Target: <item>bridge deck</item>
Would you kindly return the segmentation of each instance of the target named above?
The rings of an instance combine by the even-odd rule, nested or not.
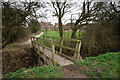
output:
[[[73,62],[64,57],[60,56],[59,54],[55,54],[55,59],[57,63],[61,66],[64,66],[68,65],[73,64]],[[51,59],[53,59],[52,56],[52,51],[45,48],[44,49],[44,54]],[[39,49],[42,53],[43,51],[43,50],[41,46],[39,46]]]

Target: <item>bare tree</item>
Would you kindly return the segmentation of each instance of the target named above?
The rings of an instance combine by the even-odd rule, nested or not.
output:
[[[58,0],[53,0],[55,1],[51,1],[51,6],[50,4],[51,8],[52,8],[54,9],[50,11],[52,11],[54,15],[52,16],[56,16],[58,18],[59,28],[59,34],[62,39],[63,35],[63,30],[62,19],[65,14],[69,12],[70,12],[71,5],[66,1],[68,0],[60,0],[62,1]]]
[[[42,4],[37,2],[2,2],[2,15],[3,13],[2,17],[3,29],[2,27],[3,33],[2,31],[3,38],[3,42],[2,46],[4,47],[6,45],[11,41],[13,40],[16,35],[17,34],[18,34],[16,30],[18,30],[22,28],[23,28],[23,26],[25,27],[28,22],[32,19],[36,19],[36,18],[41,16],[36,14],[36,10],[41,7],[42,7]]]
[[[82,4],[82,11],[83,12],[79,13],[79,18],[74,22],[74,26],[73,24],[72,26],[71,30],[72,28],[72,33],[71,38],[76,38],[76,31],[83,26],[87,25],[89,22],[90,20],[91,22],[94,12],[94,11],[96,8],[97,7],[94,8],[91,6],[92,2],[88,2],[84,0],[84,2]]]

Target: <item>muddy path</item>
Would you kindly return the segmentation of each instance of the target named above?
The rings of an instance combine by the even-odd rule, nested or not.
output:
[[[63,71],[65,75],[64,74],[64,78],[91,78],[85,74],[85,73],[80,71],[81,67],[80,67],[76,65],[71,65],[73,66],[69,65],[64,67],[63,66]]]

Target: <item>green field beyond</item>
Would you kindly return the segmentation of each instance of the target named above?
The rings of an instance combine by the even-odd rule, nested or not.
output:
[[[54,39],[56,44],[60,44],[61,42],[59,41],[61,41],[59,36],[59,32],[57,31],[47,31],[47,33],[44,31],[43,35],[39,37],[42,38],[44,37],[42,36],[48,36],[55,37],[59,37],[57,38]],[[64,44],[65,42],[66,46],[70,46],[71,44],[71,40],[70,42],[72,31],[68,31],[63,33],[63,38],[65,38]],[[44,43],[45,46],[51,47],[51,43],[50,42],[45,40]],[[79,38],[79,32],[76,32],[76,36],[78,40]],[[82,38],[82,36],[83,32],[81,30],[80,34],[80,38]],[[39,42],[40,46],[42,42],[41,41],[40,39]],[[52,41],[52,38],[48,38],[51,39]],[[47,37],[46,39],[48,39]]]
[[[44,34],[42,35],[46,36],[59,37],[59,32],[57,31],[47,31],[47,34],[44,30]],[[71,38],[72,31],[65,31],[67,32],[63,32],[63,37],[66,38]],[[79,38],[79,32],[76,32],[76,37]],[[81,30],[80,34],[80,38],[82,38],[82,34],[83,32]],[[41,35],[41,37],[42,37],[42,36]]]

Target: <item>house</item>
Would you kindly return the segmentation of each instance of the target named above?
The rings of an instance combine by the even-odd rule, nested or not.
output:
[[[54,28],[54,30],[59,30],[59,24],[57,23],[55,23]]]
[[[40,22],[41,30],[50,30],[48,31],[52,30],[50,31],[59,30],[59,24],[57,23],[54,24],[56,25],[51,24],[51,22]],[[71,30],[71,25],[70,27],[67,23],[66,25],[63,25],[63,30]]]
[[[54,28],[53,24],[50,23],[52,22],[42,22],[40,23],[41,29],[42,30],[54,30]]]
[[[64,30],[71,30],[71,26],[70,26],[66,24],[65,26],[64,24]]]

